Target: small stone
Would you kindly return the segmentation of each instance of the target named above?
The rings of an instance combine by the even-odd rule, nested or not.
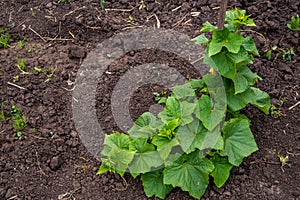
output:
[[[73,130],[70,132],[70,135],[75,138],[77,137],[77,132]]]
[[[79,47],[75,46],[72,46],[74,47],[70,47],[68,54],[70,59],[75,58],[85,58],[86,54],[86,52],[84,48]]]
[[[54,171],[58,170],[62,164],[62,161],[60,157],[58,156],[56,156],[52,158],[49,165],[50,169]]]
[[[47,5],[46,3],[46,8],[48,9],[52,7],[52,3],[50,1]]]

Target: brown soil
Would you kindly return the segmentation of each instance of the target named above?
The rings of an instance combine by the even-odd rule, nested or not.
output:
[[[11,32],[12,40],[9,49],[0,49],[0,102],[7,101],[9,105],[17,105],[28,120],[28,125],[23,134],[23,140],[17,140],[10,121],[0,121],[0,199],[89,199],[93,200],[120,199],[147,199],[145,195],[140,181],[127,174],[125,176],[129,188],[122,190],[126,185],[120,176],[108,173],[98,176],[96,174],[100,164],[83,146],[77,133],[72,118],[72,88],[67,81],[75,81],[76,73],[85,57],[97,44],[126,29],[142,26],[147,27],[157,27],[157,19],[149,16],[156,14],[163,28],[175,30],[193,37],[197,36],[202,23],[208,20],[215,24],[218,14],[218,1],[147,0],[144,9],[139,9],[141,1],[115,0],[107,1],[105,9],[101,9],[98,0],[75,0],[70,3],[59,3],[49,0],[0,0],[0,26]],[[227,9],[236,7],[247,10],[257,24],[253,29],[266,37],[266,45],[263,38],[252,32],[261,55],[251,67],[264,79],[257,86],[270,94],[272,103],[282,110],[281,116],[266,116],[253,107],[247,107],[244,112],[252,119],[252,129],[259,147],[258,151],[246,159],[240,167],[234,168],[228,181],[221,189],[210,185],[202,199],[300,199],[299,187],[300,183],[300,134],[299,130],[300,106],[289,108],[300,101],[300,46],[299,31],[290,31],[286,26],[292,16],[300,13],[300,4],[298,0],[252,1],[243,1],[231,0]],[[104,78],[101,83],[97,100],[97,108],[101,115],[98,119],[107,132],[118,129],[109,110],[111,93],[119,77],[128,69],[144,63],[155,62],[163,63],[179,69],[187,77],[198,77],[197,73],[188,71],[188,63],[164,52],[156,51],[141,51],[126,55],[111,67],[119,72]],[[135,92],[130,102],[131,116],[135,119],[155,103],[153,93],[166,89],[155,85],[147,85]],[[24,58],[32,73],[35,66],[46,70],[52,66],[55,70],[50,82],[45,83],[46,75],[40,74],[22,75],[16,66],[18,58]],[[271,60],[266,59],[264,51],[274,45],[287,49],[293,47],[296,54],[291,61],[284,61],[281,55],[275,56],[279,51],[275,51]],[[192,199],[186,192],[176,189],[166,199]],[[288,165],[282,167],[277,156],[277,152],[289,157]],[[26,89],[21,89],[8,84],[18,74],[20,79],[15,83]],[[16,43],[26,37],[25,47],[21,50]],[[190,12],[199,12],[199,16],[192,16]],[[128,22],[129,16],[133,16],[133,22]],[[8,111],[8,106],[4,109]]]

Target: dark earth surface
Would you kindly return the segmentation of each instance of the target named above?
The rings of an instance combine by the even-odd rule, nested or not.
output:
[[[99,43],[124,30],[140,27],[157,27],[159,19],[160,27],[184,33],[192,38],[198,35],[201,25],[207,20],[214,24],[217,22],[219,1],[150,0],[144,1],[145,7],[139,10],[142,1],[114,0],[106,2],[105,9],[101,9],[98,0],[75,0],[65,4],[49,0],[0,0],[0,26],[8,30],[12,37],[9,49],[0,49],[0,102],[8,101],[8,106],[4,107],[5,112],[12,105],[17,105],[28,121],[27,127],[23,132],[23,140],[15,139],[15,134],[10,121],[0,121],[0,199],[89,199],[93,200],[120,199],[146,199],[141,183],[138,179],[133,179],[128,173],[124,177],[128,184],[127,189],[123,178],[110,173],[97,176],[96,173],[101,163],[86,150],[77,133],[72,118],[72,86],[70,83],[75,81],[76,73],[87,54]],[[300,122],[300,106],[292,106],[300,101],[300,50],[299,31],[291,31],[286,26],[292,16],[300,13],[300,4],[298,0],[250,1],[229,1],[228,9],[236,7],[247,10],[257,25],[250,29],[264,35],[265,39],[254,32],[244,32],[254,37],[261,56],[255,60],[251,68],[264,79],[257,86],[270,94],[272,103],[282,111],[280,116],[266,116],[255,108],[249,106],[244,111],[252,121],[252,130],[258,144],[259,150],[244,160],[242,165],[233,169],[227,183],[220,189],[210,185],[202,199],[300,199]],[[98,120],[107,132],[118,130],[110,110],[110,99],[113,87],[124,72],[134,66],[149,62],[158,62],[167,64],[177,69],[188,78],[197,76],[185,61],[165,52],[149,50],[129,53],[109,67],[117,71],[112,75],[108,74],[99,82],[97,104]],[[153,92],[159,92],[166,89],[158,85],[145,85],[136,91],[130,101],[131,117],[135,119],[155,103]],[[33,72],[33,67],[39,67],[43,69],[56,68],[50,82],[45,83],[45,74],[21,74],[16,66],[18,59],[25,58],[28,71]],[[291,61],[284,60],[278,49],[274,51],[270,60],[266,58],[264,51],[275,45],[285,49],[294,48],[295,54]],[[168,195],[167,199],[192,199],[186,192],[176,189]],[[282,168],[277,153],[290,157],[287,164]],[[22,89],[9,84],[18,74],[20,79],[14,84],[26,88]],[[16,43],[26,37],[25,47],[21,50]],[[130,23],[129,16],[134,20]]]

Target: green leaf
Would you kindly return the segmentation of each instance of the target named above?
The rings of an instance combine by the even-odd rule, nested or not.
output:
[[[205,128],[206,128],[210,131],[211,131],[217,127],[223,120],[225,116],[225,109],[227,108],[222,108],[222,107],[219,109],[215,107],[214,106],[212,99],[208,96],[206,95],[202,95],[202,96],[198,101],[199,111],[197,112],[196,113],[197,118],[201,120]]]
[[[192,89],[191,85],[189,82],[182,85],[179,85],[172,88],[173,94],[178,100],[187,98],[188,97],[194,97],[195,95],[194,89]]]
[[[130,142],[129,146],[129,150],[139,152],[137,153],[142,153],[151,151],[155,151],[155,148],[153,144],[150,144],[146,141],[149,139],[145,138],[138,138]]]
[[[242,45],[247,51],[257,56],[259,56],[259,54],[254,41],[251,37],[246,37],[243,42]]]
[[[192,153],[194,154],[185,155],[180,158],[170,166],[165,167],[164,172],[164,176],[163,180],[164,184],[169,184],[175,187],[180,187],[184,191],[188,191],[191,196],[200,199],[203,194],[204,194],[209,182],[209,173],[213,171],[214,167],[212,163],[208,159],[204,158],[199,158],[198,154]]]
[[[229,80],[224,80],[224,85],[226,89],[227,104],[229,108],[230,109],[235,112],[242,109],[249,103],[255,102],[255,95],[253,91],[249,88],[244,92],[236,94],[235,95],[235,91],[231,88],[233,88],[232,84],[234,84]]]
[[[146,196],[149,197],[155,196],[162,199],[166,199],[164,198],[171,192],[173,188],[171,185],[167,185],[163,183],[163,175],[161,170],[156,170],[158,171],[155,171],[144,174],[141,175],[141,179],[144,189]]]
[[[129,144],[131,140],[129,136],[129,135],[124,134],[116,132],[116,133],[111,134],[109,135],[105,135],[104,145],[106,145],[110,147],[117,147],[121,149],[127,149],[129,148]]]
[[[196,107],[196,103],[190,103],[186,101],[182,101],[181,103],[180,101],[181,112],[181,116],[180,125],[183,126],[192,122],[193,121],[193,117],[192,114],[194,111]]]
[[[247,90],[250,86],[255,84],[257,80],[261,80],[261,76],[260,78],[256,73],[254,73],[246,66],[242,66],[238,67],[238,72],[235,78],[233,79],[235,91],[235,94],[241,93]]]
[[[194,121],[186,126],[182,126],[178,128],[177,137],[182,150],[188,154],[196,150],[197,149],[201,150],[206,149],[223,149],[224,144],[223,141],[222,137],[219,130],[217,129],[216,129],[211,132],[206,129],[199,120],[195,119],[194,120]]]
[[[158,167],[162,165],[163,163],[163,161],[157,151],[151,151],[153,152],[136,153],[133,160],[132,161],[129,165],[129,167],[130,173],[134,173],[138,174],[139,173],[143,173],[150,172],[152,167]]]
[[[229,177],[231,169],[232,169],[233,165],[230,164],[227,157],[222,157],[220,156],[216,153],[210,160],[214,165],[214,169],[211,174],[211,175],[214,179],[214,182],[218,188],[222,187]]]
[[[203,24],[203,26],[200,31],[201,32],[211,32],[218,29],[217,28],[217,27],[212,25],[212,24],[207,21]]]
[[[189,81],[191,85],[191,87],[195,90],[201,88],[205,86],[205,84],[203,80],[204,79],[190,79],[190,81]]]
[[[145,112],[138,118],[132,128],[128,131],[129,135],[133,138],[138,138],[140,137],[147,138],[155,134],[157,130],[156,125],[157,121],[155,116],[151,113],[149,112]]]
[[[206,34],[202,34],[198,36],[193,39],[193,40],[195,43],[196,44],[208,44],[209,41],[205,35]]]
[[[204,63],[215,69],[223,76],[227,78],[232,79],[235,77],[236,73],[236,63],[228,56],[228,52],[224,51],[222,51],[222,52],[216,55],[209,57],[206,52],[204,59]]]
[[[251,87],[251,89],[254,93],[255,97],[256,100],[253,102],[251,103],[258,108],[266,114],[269,114],[269,110],[271,106],[270,100],[270,96],[265,92],[264,92],[257,88]]]
[[[156,135],[155,135],[152,140],[152,145],[153,143],[156,147],[157,145],[157,151],[159,152],[160,156],[163,160],[166,160],[172,151],[173,147],[180,145],[177,138],[174,138],[170,140],[168,138]]]
[[[210,57],[217,54],[221,51],[223,47],[226,47],[229,52],[234,53],[238,53],[240,49],[241,45],[244,40],[244,37],[238,34],[234,33],[230,33],[228,29],[226,28],[222,29],[224,30],[214,30],[213,33],[211,42],[210,42],[208,48],[209,46],[208,56],[210,56]]]
[[[108,158],[110,162],[110,168],[115,170],[118,173],[123,176],[129,164],[133,159],[135,152],[118,148],[119,147],[112,147],[112,148],[109,154]]]
[[[174,97],[173,98],[172,96],[168,98],[166,102],[166,105],[163,111],[158,114],[158,115],[164,123],[168,123],[168,122],[173,120],[176,119],[180,119],[181,117],[181,110],[179,101]]]
[[[224,142],[225,146],[224,147],[224,151],[221,151],[221,156],[228,156],[229,163],[230,163],[235,166],[239,166],[242,162],[244,157],[248,156],[252,153],[258,150],[258,148],[255,141],[252,133],[250,129],[250,124],[248,120],[244,119],[233,118],[226,122],[225,123],[222,130],[223,134]]]

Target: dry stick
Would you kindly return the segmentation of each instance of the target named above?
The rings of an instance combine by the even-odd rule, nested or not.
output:
[[[227,4],[228,4],[228,0],[221,0],[220,4],[219,17],[217,25],[217,27],[220,31],[221,30],[224,28],[225,19]]]
[[[29,31],[30,30],[38,36],[45,42],[47,42],[47,40],[41,36],[41,35],[31,28],[30,24],[28,27]]]
[[[291,110],[295,108],[296,106],[300,105],[300,101],[297,102],[297,103],[290,107],[289,106],[289,110]]]
[[[18,88],[24,90],[28,90],[25,88],[10,82],[7,82],[7,84]]]
[[[75,12],[86,8],[86,6],[82,6],[82,7],[76,9],[72,11],[71,11],[68,13],[64,15],[63,14],[63,18],[69,15],[74,13]]]

